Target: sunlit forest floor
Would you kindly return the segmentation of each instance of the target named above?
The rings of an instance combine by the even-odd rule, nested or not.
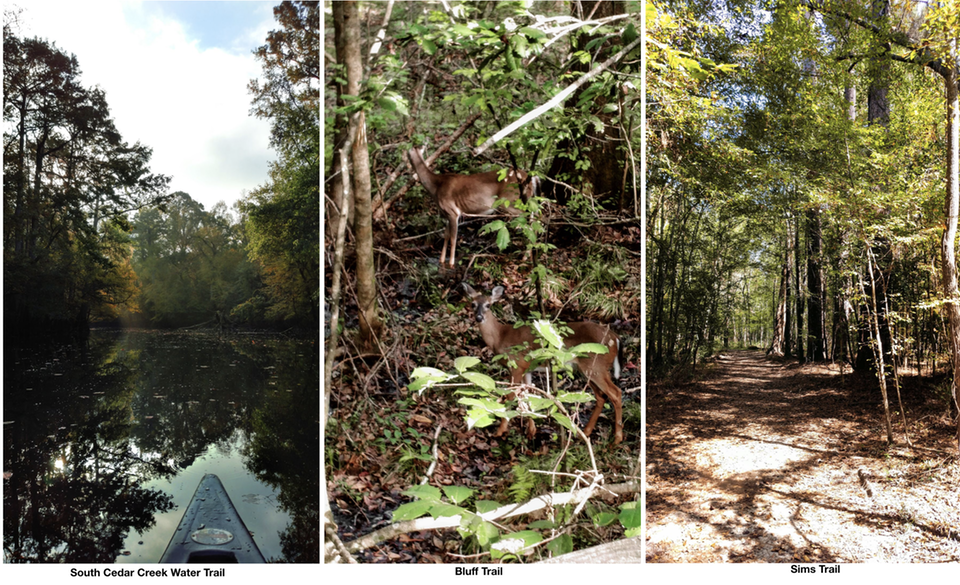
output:
[[[944,403],[933,398],[929,378],[906,378],[901,387],[912,449],[906,444],[894,386],[889,385],[895,444],[887,446],[882,400],[874,377],[841,376],[837,366],[768,360],[760,351],[735,351],[718,356],[699,379],[687,383],[651,386],[648,390],[646,473],[646,561],[652,562],[960,562],[960,464]]]

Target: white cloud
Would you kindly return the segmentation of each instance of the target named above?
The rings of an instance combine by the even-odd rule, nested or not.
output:
[[[59,48],[78,57],[84,85],[103,87],[116,124],[126,141],[138,141],[154,149],[151,170],[172,176],[171,189],[185,191],[209,209],[220,199],[229,204],[267,179],[267,161],[275,158],[269,148],[269,122],[250,117],[250,96],[246,89],[247,82],[261,73],[260,65],[249,52],[228,52],[220,48],[200,49],[199,40],[189,38],[184,27],[178,22],[146,9],[141,2],[31,2],[25,6],[23,36],[36,36],[54,41]],[[261,44],[272,23],[266,20],[257,29],[262,36],[249,49]],[[248,31],[237,31],[237,36],[251,36]]]

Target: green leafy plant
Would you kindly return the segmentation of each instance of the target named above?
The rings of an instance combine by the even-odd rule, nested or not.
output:
[[[526,394],[515,404],[505,404],[500,400],[512,389],[497,382],[486,374],[473,369],[481,363],[477,357],[465,356],[454,360],[454,372],[445,372],[436,368],[420,367],[413,372],[409,390],[421,393],[432,387],[452,386],[460,397],[458,402],[467,407],[466,420],[469,428],[490,426],[500,419],[520,416],[551,417],[563,428],[576,433],[576,428],[564,406],[593,400],[593,396],[584,392],[542,391]],[[467,509],[463,504],[473,495],[473,491],[465,488],[454,490],[445,486],[442,491],[429,486],[417,486],[404,493],[418,500],[399,507],[394,516],[395,520],[413,519],[428,514],[434,518],[459,516],[459,532],[465,538],[474,538],[480,549],[488,552],[494,560],[516,559],[544,539],[539,530],[555,530],[557,523],[549,521],[535,521],[522,531],[504,534],[480,515],[500,507],[498,503],[485,500],[477,501],[475,509]],[[564,348],[561,328],[547,321],[537,320],[531,326],[540,338],[539,346],[531,349],[526,357],[534,366],[548,363],[569,375],[571,371],[566,364],[582,354],[607,352],[607,348],[601,344],[589,343],[570,348]],[[512,501],[519,502],[529,499],[539,481],[527,465],[519,464],[513,467],[512,481],[508,489]],[[545,546],[548,550],[558,555],[572,550],[573,540],[569,534],[560,534]]]
[[[404,495],[416,498],[416,500],[402,505],[393,513],[393,520],[398,521],[412,520],[428,514],[435,519],[445,517],[459,517],[458,533],[464,538],[474,538],[481,549],[490,552],[492,558],[496,560],[518,555],[523,549],[540,542],[542,538],[539,533],[529,530],[503,535],[494,524],[484,519],[481,515],[502,507],[499,503],[487,500],[477,500],[473,509],[469,509],[464,506],[474,496],[474,490],[457,486],[444,486],[442,490],[432,486],[415,486],[403,491]]]
[[[512,480],[508,487],[508,491],[513,502],[517,503],[525,501],[529,498],[532,491],[536,484],[536,478],[535,474],[531,473],[528,468],[521,464],[517,464],[513,466],[511,474]]]
[[[499,386],[491,376],[470,370],[481,362],[477,357],[468,356],[455,359],[456,373],[448,373],[435,368],[421,367],[414,370],[409,390],[421,393],[434,385],[451,383],[459,378],[467,382],[455,391],[462,397],[457,401],[468,408],[466,419],[469,428],[490,426],[500,418],[510,419],[520,415],[540,418],[551,417],[565,429],[576,432],[576,428],[562,405],[588,402],[594,399],[592,395],[584,392],[569,392],[558,390],[555,394],[538,390],[539,396],[530,392],[519,399],[523,401],[523,405],[510,408],[499,400],[512,389]],[[547,363],[568,375],[573,374],[569,364],[577,357],[592,353],[605,353],[609,350],[603,344],[587,343],[568,348],[564,347],[560,331],[555,325],[545,320],[537,320],[531,325],[541,339],[541,346],[531,350],[527,357],[533,369]]]

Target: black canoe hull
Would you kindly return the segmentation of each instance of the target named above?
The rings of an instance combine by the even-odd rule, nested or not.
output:
[[[217,476],[208,473],[201,481],[159,563],[196,563],[215,564],[238,563],[264,563],[265,560]]]

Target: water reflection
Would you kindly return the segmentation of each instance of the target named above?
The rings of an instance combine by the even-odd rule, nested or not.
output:
[[[157,562],[202,474],[217,472],[266,559],[287,562],[319,562],[319,388],[317,348],[314,343],[253,336],[239,336],[222,340],[203,334],[94,331],[85,347],[67,346],[43,352],[14,348],[7,339],[4,362],[4,562]]]

